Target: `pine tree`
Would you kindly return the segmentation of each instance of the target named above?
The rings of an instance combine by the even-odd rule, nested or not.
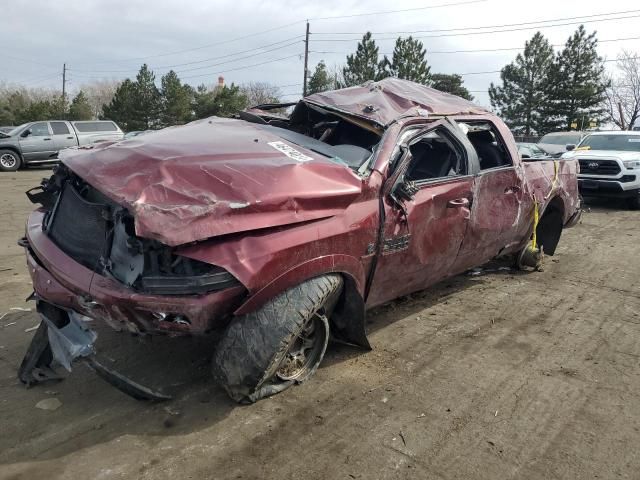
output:
[[[78,94],[74,97],[69,108],[68,119],[73,120],[91,120],[93,117],[93,109],[89,102],[87,97],[81,89]]]
[[[322,59],[316,66],[315,70],[309,81],[307,91],[308,94],[312,94],[321,92],[329,90],[334,88],[334,80],[330,76],[325,64]]]
[[[551,86],[550,82],[554,61],[553,49],[548,40],[538,31],[530,40],[526,42],[523,54],[518,54],[514,62],[504,67],[501,71],[502,86],[497,86],[492,83],[489,89],[489,93],[491,104],[514,132],[526,135],[538,134],[543,135],[554,128],[553,117],[549,111]]]
[[[229,86],[217,87],[211,91],[204,85],[200,85],[197,89],[194,96],[194,106],[193,108],[196,118],[205,118],[211,116],[229,117],[246,108],[247,102],[246,96],[242,94],[239,86],[232,84]]]
[[[562,128],[571,129],[571,124],[576,123],[579,128],[583,128],[592,120],[597,121],[603,118],[603,102],[606,90],[609,84],[605,77],[605,71],[602,59],[597,53],[597,47],[598,43],[595,32],[588,34],[582,24],[567,41],[564,48],[558,55],[550,79],[553,87],[550,92],[552,97],[550,114],[558,118]]]
[[[358,43],[357,49],[355,53],[347,56],[346,65],[343,69],[343,79],[345,87],[360,85],[371,80],[376,81],[389,76],[386,66],[389,60],[378,61],[379,50],[372,38],[371,32],[367,32],[363,37],[362,41]]]
[[[390,75],[402,79],[410,80],[425,85],[429,83],[430,77],[430,68],[427,63],[426,58],[426,51],[423,47],[422,42],[409,36],[405,39],[398,37],[395,46],[391,63],[386,58],[382,61],[385,63]]]
[[[455,74],[432,74],[430,77],[430,86],[435,89],[461,97],[467,100],[472,101],[474,98],[463,84],[464,83],[461,75]]]
[[[111,120],[117,123],[125,131],[132,131],[145,129],[134,119],[133,110],[133,106],[136,94],[136,88],[134,83],[129,79],[125,79],[117,88],[113,98],[110,103],[103,106],[103,113],[101,118]]]
[[[161,101],[162,107],[160,115],[160,121],[163,126],[168,126],[184,124],[191,120],[192,116],[192,105],[193,89],[188,85],[183,85],[175,72],[171,70],[161,78]]]
[[[161,107],[161,95],[155,84],[155,74],[150,70],[146,64],[143,64],[138,73],[134,84],[133,113],[133,122],[137,128],[135,130],[146,130],[152,128],[158,124]]]

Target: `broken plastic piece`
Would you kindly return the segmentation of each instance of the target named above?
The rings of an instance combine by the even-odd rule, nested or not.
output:
[[[81,316],[72,311],[68,313],[69,317],[69,323],[63,327],[59,328],[49,319],[45,315],[41,314],[41,318],[48,325],[48,337],[54,359],[69,372],[71,371],[71,364],[77,357],[86,357],[92,355],[94,351],[93,345],[98,335],[86,326]]]
[[[126,377],[118,372],[111,370],[92,357],[89,357],[83,360],[89,368],[90,368],[101,378],[124,393],[138,400],[159,401],[170,400],[172,397],[138,383]]]

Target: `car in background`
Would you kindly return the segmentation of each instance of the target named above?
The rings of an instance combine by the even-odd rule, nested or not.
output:
[[[550,155],[538,145],[534,143],[518,142],[517,147],[522,159],[541,158],[546,158]]]
[[[610,131],[606,132],[594,132],[587,136],[574,148],[563,155],[563,159],[578,159],[580,170],[578,177],[580,193],[586,197],[624,198],[632,209],[640,209],[640,131]]]
[[[567,151],[567,145],[577,145],[586,134],[583,132],[572,131],[574,132],[555,132],[544,135],[537,143],[538,146],[548,153],[551,157],[558,158]]]
[[[121,140],[124,135],[122,131],[114,121],[58,121],[54,120],[25,123],[5,133],[0,133],[0,171],[15,171],[24,166],[57,162],[59,152],[67,148],[87,145],[100,142]]]
[[[15,128],[14,126],[0,126],[0,133],[7,133]]]

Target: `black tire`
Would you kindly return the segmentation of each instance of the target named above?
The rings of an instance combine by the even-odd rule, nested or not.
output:
[[[21,166],[22,162],[21,158],[19,154],[12,150],[4,149],[0,149],[0,171],[8,172],[17,171]]]
[[[632,210],[640,210],[640,190],[639,190],[635,192],[634,196],[631,197],[627,199],[627,203],[628,207]]]
[[[212,363],[213,378],[225,388],[231,398],[241,403],[251,403],[279,392],[294,384],[302,382],[313,376],[324,355],[329,337],[329,324],[327,319],[338,299],[344,282],[340,274],[329,274],[309,280],[278,295],[256,311],[232,320],[215,350]],[[304,343],[298,351],[301,355],[291,353],[300,341]],[[296,371],[292,366],[301,361],[307,362]],[[307,360],[305,350],[311,350]],[[306,346],[308,342],[312,342],[312,346]]]

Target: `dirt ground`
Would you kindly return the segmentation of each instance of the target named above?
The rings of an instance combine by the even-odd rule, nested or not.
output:
[[[17,246],[30,205],[23,193],[49,172],[42,170],[0,175],[0,315],[7,313],[0,321],[0,479],[117,478],[166,479],[206,478],[351,479],[427,478],[432,479],[535,479],[640,478],[640,303],[639,268],[640,215],[614,203],[595,203],[577,227],[564,233],[557,256],[547,260],[544,272],[485,271],[478,275],[464,275],[371,312],[369,319],[371,353],[334,344],[312,381],[251,406],[236,406],[207,377],[212,340],[164,339],[145,340],[100,329],[99,351],[113,366],[148,384],[167,386],[176,399],[159,405],[135,401],[107,385],[81,364],[64,382],[26,389],[16,380],[16,371],[33,332],[24,332],[38,323],[35,313],[11,309],[35,306],[23,301],[31,291],[21,248]],[[54,411],[35,408],[38,401],[57,398],[62,405]]]

